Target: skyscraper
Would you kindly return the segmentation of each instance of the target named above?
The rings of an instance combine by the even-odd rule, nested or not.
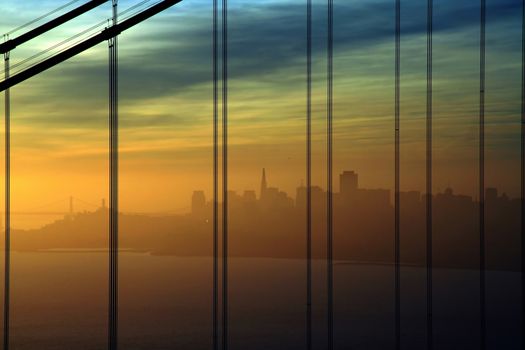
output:
[[[344,171],[340,176],[340,191],[341,195],[345,198],[348,198],[352,196],[352,194],[355,194],[358,188],[358,175],[356,172],[352,171]]]
[[[263,168],[262,171],[261,189],[260,192],[260,199],[261,199],[266,195],[267,187],[267,183],[266,179],[265,168]]]

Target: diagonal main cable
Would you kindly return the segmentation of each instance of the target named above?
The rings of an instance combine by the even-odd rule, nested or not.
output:
[[[6,33],[8,35],[14,34],[16,32],[20,30],[28,27],[42,20],[43,19],[48,17],[66,8],[79,1],[81,0],[73,0],[51,11],[32,20],[17,27]]]

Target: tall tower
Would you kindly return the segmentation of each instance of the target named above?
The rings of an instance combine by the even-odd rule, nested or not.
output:
[[[260,197],[261,199],[265,196],[267,188],[267,183],[266,179],[265,168],[263,168],[262,171],[262,179],[261,184]]]

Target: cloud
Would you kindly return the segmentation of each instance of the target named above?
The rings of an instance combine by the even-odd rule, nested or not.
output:
[[[211,3],[200,1],[193,4],[187,0],[181,4],[122,35],[120,68],[124,97],[133,100],[172,95],[210,82],[212,76],[211,57]],[[229,16],[229,75],[231,79],[247,79],[256,80],[266,76],[305,66],[305,7],[303,1],[282,1],[278,2],[262,1],[232,1]],[[335,34],[335,54],[362,50],[377,45],[388,43],[393,44],[394,12],[393,1],[336,1]],[[102,75],[107,69],[105,46],[101,45],[95,50],[96,54],[61,66],[59,79],[51,72],[46,88],[67,94],[71,85],[81,81],[85,91],[80,92],[84,96],[99,83]],[[456,35],[479,26],[478,4],[448,0],[436,3],[435,18],[436,37],[443,33],[455,33],[452,37],[456,45],[476,45],[476,41]],[[403,36],[423,36],[426,29],[426,17],[420,12],[426,9],[417,1],[404,1],[403,6]],[[324,59],[326,47],[326,6],[316,1],[314,5],[314,55],[318,61]],[[489,20],[493,23],[517,20],[516,11],[520,4],[517,0],[489,2]],[[382,61],[389,68],[392,57],[384,56]],[[373,70],[361,69],[361,75],[369,74]],[[518,42],[511,49],[518,49]]]
[[[189,132],[210,122],[212,95],[212,52],[211,1],[184,1],[184,2],[122,34],[120,41],[120,95],[122,126],[126,128],[144,128],[160,130],[176,127],[180,132]],[[306,24],[305,1],[244,1],[230,1],[229,22],[229,54],[230,102],[236,121],[232,127],[270,130],[272,125],[281,125],[289,133],[304,115]],[[394,2],[381,0],[359,1],[336,0],[335,33],[336,82],[341,132],[344,137],[351,135],[356,139],[374,135],[374,143],[386,134],[392,105],[393,74]],[[107,46],[103,44],[13,89],[18,122],[36,127],[100,129],[104,124],[107,107]],[[450,125],[462,125],[467,132],[475,114],[478,77],[479,3],[444,0],[435,3],[435,81],[436,101],[447,101]],[[516,0],[488,1],[488,44],[490,61],[488,66],[489,86],[498,86],[491,91],[495,113],[509,116],[514,108],[512,104],[518,97],[516,74],[520,60],[519,19],[520,1]],[[402,2],[403,112],[420,119],[426,69],[426,2],[413,0]],[[326,57],[326,3],[314,0],[313,17],[314,80],[321,116],[323,107]],[[84,27],[88,22],[86,17],[80,22]],[[359,135],[346,130],[361,130]],[[12,11],[16,6],[12,4],[6,7]],[[376,125],[373,131],[365,125]]]

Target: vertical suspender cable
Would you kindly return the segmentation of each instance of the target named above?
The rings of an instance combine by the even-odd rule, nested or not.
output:
[[[4,350],[9,350],[10,316],[10,89],[6,89],[5,92],[5,234],[4,279],[4,330],[3,345]],[[10,73],[10,53],[8,52],[4,54],[5,74],[5,79],[8,80]],[[5,37],[6,41],[8,39],[6,35]]]
[[[479,109],[479,241],[480,249],[479,253],[480,285],[480,347],[482,350],[486,348],[486,310],[485,263],[485,83],[486,43],[485,39],[486,19],[486,0],[481,0],[480,13],[480,86]]]
[[[395,259],[395,349],[399,350],[401,342],[400,289],[400,58],[401,21],[400,16],[401,8],[400,6],[401,0],[395,0],[395,200],[395,227],[394,231]]]
[[[333,127],[332,123],[333,117],[333,0],[328,0],[328,73],[327,102],[327,292],[328,306],[327,304],[328,324],[328,349],[332,350],[334,345],[333,312],[333,186],[332,182],[333,172],[333,133],[332,131]]]
[[[433,31],[433,0],[427,0],[427,97],[426,120],[426,236],[427,274],[427,347],[429,350],[433,348],[433,333],[432,282],[432,201],[432,109],[433,103],[432,99],[433,87],[432,81],[433,55],[432,39]]]
[[[113,347],[113,335],[112,331],[113,321],[113,259],[112,255],[113,245],[113,226],[112,217],[113,219],[112,210],[112,172],[113,174],[112,165],[112,155],[111,153],[113,141],[113,130],[112,119],[113,109],[112,102],[113,94],[112,90],[113,86],[113,58],[112,41],[109,39],[109,57],[108,65],[109,67],[109,90],[108,88],[109,96],[109,194],[110,198],[109,209],[109,278],[108,285],[109,289],[108,306],[108,348],[111,350]]]
[[[306,302],[306,345],[307,350],[312,350],[312,260],[312,244],[311,240],[312,236],[312,224],[311,177],[311,133],[312,99],[312,14],[312,0],[307,0],[307,88],[307,103],[306,138],[306,152],[307,156],[306,163],[306,235],[306,269],[307,276],[306,281],[307,285]]]
[[[213,302],[212,309],[213,339],[212,341],[214,350],[219,350],[218,335],[218,0],[213,0]]]
[[[521,256],[521,280],[522,288],[521,292],[522,306],[522,330],[525,329],[525,0],[522,0],[522,50],[521,67],[522,71],[521,92]],[[525,346],[525,331],[522,331],[522,346]]]
[[[109,40],[110,60],[110,258],[109,325],[109,350],[116,350],[118,346],[118,37],[116,36]],[[118,24],[117,10],[118,4],[118,0],[112,0],[113,12],[113,26]]]
[[[223,63],[222,71],[223,79],[222,91],[223,123],[223,199],[223,265],[222,304],[223,332],[222,336],[223,350],[228,350],[228,175],[228,88],[228,55],[227,51],[228,45],[228,35],[227,22],[228,4],[227,0],[222,0],[222,31],[223,41],[222,45]]]

